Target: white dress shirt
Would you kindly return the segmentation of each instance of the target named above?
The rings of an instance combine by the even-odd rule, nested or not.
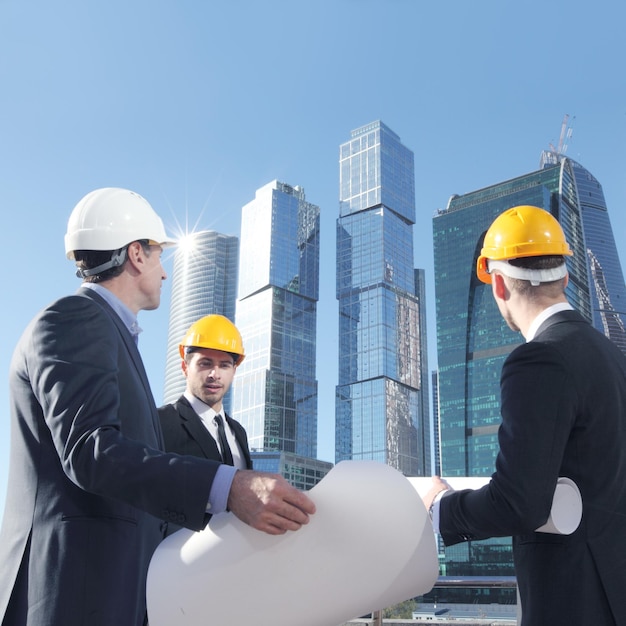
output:
[[[193,395],[185,391],[184,395],[194,410],[200,417],[204,426],[212,436],[221,452],[220,444],[217,429],[217,425],[214,418],[218,413],[212,408]],[[223,420],[226,436],[232,454],[234,465],[237,469],[246,469],[245,461],[243,455],[233,432],[226,418],[222,407],[219,413]]]

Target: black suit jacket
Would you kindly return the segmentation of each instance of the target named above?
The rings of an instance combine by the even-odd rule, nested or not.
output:
[[[161,406],[158,410],[159,418],[161,423],[166,451],[181,454],[197,456],[212,460],[221,461],[221,456],[216,442],[183,394],[175,403]],[[245,462],[246,469],[252,469],[252,462],[249,449],[246,431],[240,423],[226,415],[226,419],[234,434]]]
[[[206,506],[218,463],[202,459],[162,453],[163,441],[156,408],[137,346],[124,324],[107,302],[91,289],[81,288],[76,295],[62,298],[42,311],[28,326],[16,347],[10,368],[11,446],[8,489],[0,541],[0,621],[7,626],[61,624],[65,626],[143,626],[146,615],[145,586],[148,564],[163,535],[164,518],[198,531],[207,523]]]
[[[553,315],[540,328],[534,340],[516,348],[505,361],[501,377],[501,423],[496,471],[489,484],[480,490],[453,492],[442,498],[440,508],[440,532],[447,545],[470,539],[512,535],[516,573],[522,604],[522,623],[526,626],[626,625],[626,358],[614,344],[593,328],[575,311],[566,311]],[[581,490],[584,517],[579,528],[569,536],[533,532],[548,519],[556,482],[559,475],[573,479]]]

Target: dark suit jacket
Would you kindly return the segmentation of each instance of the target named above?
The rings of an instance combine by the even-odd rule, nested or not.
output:
[[[161,453],[163,442],[156,408],[138,349],[123,322],[96,292],[82,287],[76,295],[63,298],[46,308],[30,323],[17,345],[10,368],[11,418],[11,449],[8,490],[0,542],[0,620],[6,626],[113,626],[141,626],[146,619],[145,578],[152,553],[163,537],[163,518],[197,530],[206,524],[206,505],[218,462]]]
[[[221,461],[221,456],[216,442],[206,428],[201,419],[184,396],[180,396],[177,402],[159,407],[158,412],[161,423],[165,445],[165,450],[181,454],[192,455],[214,460]],[[245,461],[246,469],[252,469],[252,462],[249,449],[246,431],[240,423],[226,415],[226,419],[234,434]]]
[[[470,539],[512,535],[516,573],[522,604],[522,623],[529,626],[626,625],[626,359],[616,346],[593,328],[575,311],[556,313],[542,325],[534,340],[515,349],[504,363],[501,379],[501,404],[502,422],[499,432],[500,450],[492,480],[483,489],[450,493],[440,500],[440,532],[447,545]],[[583,517],[580,527],[570,536],[533,532],[547,521],[558,476],[573,478],[580,489],[583,503]]]

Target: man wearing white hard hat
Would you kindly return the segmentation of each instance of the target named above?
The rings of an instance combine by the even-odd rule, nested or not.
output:
[[[300,528],[314,511],[314,504],[280,477],[227,466],[217,461],[164,453],[162,433],[155,404],[137,345],[140,330],[136,314],[159,307],[161,284],[167,277],[160,260],[163,249],[175,243],[166,234],[161,220],[144,197],[126,189],[105,188],[88,193],[75,207],[69,219],[65,242],[66,256],[74,260],[83,283],[75,295],[60,298],[38,314],[27,327],[16,348],[10,368],[11,446],[8,490],[0,540],[0,620],[3,626],[142,626],[147,623],[145,593],[146,574],[151,557],[170,521],[193,530],[203,529],[210,515],[227,509],[257,529],[276,534]]]

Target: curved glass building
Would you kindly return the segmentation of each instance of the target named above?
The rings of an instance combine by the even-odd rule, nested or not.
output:
[[[553,152],[544,151],[541,162],[544,168],[561,167],[561,185],[567,181],[571,189],[573,212],[579,213],[582,224],[582,241],[578,241],[581,259],[586,259],[588,289],[590,300],[590,318],[593,325],[621,348],[622,352],[626,353],[626,288],[613,232],[602,188],[598,180],[585,168],[575,161]]]
[[[181,362],[178,347],[190,325],[207,314],[221,314],[234,322],[236,303],[238,268],[239,238],[208,230],[189,234],[176,248],[173,266],[163,403],[175,402],[185,389],[186,383],[181,370]],[[230,402],[231,390],[224,398],[225,410],[230,413]]]

